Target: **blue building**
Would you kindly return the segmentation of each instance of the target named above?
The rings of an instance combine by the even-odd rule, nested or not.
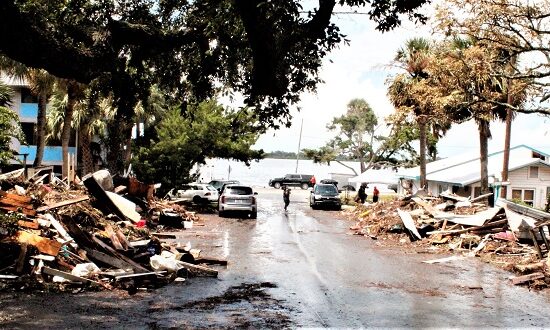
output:
[[[12,149],[17,151],[22,156],[18,156],[20,162],[13,160],[13,167],[21,166],[24,158],[22,155],[27,154],[26,162],[28,166],[32,166],[36,155],[37,143],[36,135],[38,106],[37,98],[32,94],[28,85],[22,79],[0,76],[2,81],[13,89],[13,95],[10,108],[16,112],[19,116],[21,125],[26,141],[27,145],[23,144],[16,140],[12,140]],[[61,172],[62,160],[62,149],[60,141],[53,141],[46,144],[43,156],[42,165],[54,166],[54,172]],[[69,144],[69,153],[76,153],[74,134],[71,134],[72,138]]]

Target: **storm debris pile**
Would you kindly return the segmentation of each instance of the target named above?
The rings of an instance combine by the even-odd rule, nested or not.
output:
[[[27,180],[21,170],[0,175],[0,290],[32,290],[103,289],[122,288],[134,293],[139,288],[154,288],[193,275],[217,276],[218,271],[202,264],[209,263],[224,265],[223,261],[200,256],[200,250],[191,248],[190,242],[184,245],[163,242],[162,234],[150,231],[166,228],[189,228],[200,218],[179,205],[157,200],[153,197],[153,187],[131,178],[125,180],[126,185],[115,187],[108,171],[102,170],[84,177],[81,183],[70,187],[67,183],[48,175],[34,176]]]
[[[547,287],[550,283],[550,261],[549,246],[550,213],[538,210],[500,198],[492,208],[478,201],[489,196],[471,199],[444,192],[438,197],[419,195],[408,196],[398,200],[384,201],[373,204],[361,205],[349,211],[347,216],[357,221],[351,228],[355,234],[377,239],[389,245],[397,243],[401,245],[410,244],[420,247],[428,247],[431,251],[464,253],[470,256],[476,256],[519,274],[510,280],[514,284],[528,283],[531,287]]]

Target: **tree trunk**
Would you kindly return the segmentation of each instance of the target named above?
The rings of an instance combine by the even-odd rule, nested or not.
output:
[[[420,147],[419,153],[420,157],[420,188],[426,188],[427,184],[426,179],[426,155],[427,133],[426,131],[427,127],[426,122],[424,118],[418,118],[419,133]]]
[[[511,130],[512,118],[513,114],[512,109],[508,108],[507,111],[506,117],[505,140],[503,165],[503,169],[501,174],[502,182],[508,181],[509,164],[510,150]],[[506,199],[507,195],[507,186],[503,186],[501,192],[501,197]],[[507,101],[510,102],[510,94]]]
[[[46,109],[48,100],[48,96],[44,94],[38,94],[38,107],[37,120],[36,147],[36,155],[33,163],[33,167],[41,166],[45,147],[46,125]]]
[[[68,162],[69,158],[68,156],[70,136],[71,132],[74,109],[77,99],[77,89],[78,87],[75,82],[70,81],[67,86],[67,93],[68,97],[67,104],[65,111],[62,132],[61,136],[62,152],[63,165],[62,168],[62,178],[68,177]]]
[[[113,175],[116,174],[123,174],[127,164],[126,162],[127,154],[130,150],[126,152],[124,148],[128,140],[128,135],[131,136],[132,125],[132,121],[127,119],[124,115],[119,115],[120,109],[114,120],[107,125],[108,129],[108,149],[107,160],[109,169]]]
[[[481,119],[478,123],[479,138],[480,146],[480,175],[481,195],[485,194],[489,192],[488,177],[488,140],[490,137],[489,122]]]
[[[82,176],[83,176],[89,173],[93,173],[95,171],[92,153],[91,150],[91,137],[88,131],[88,126],[89,125],[85,124],[80,126],[79,131],[79,148],[82,159],[83,169]]]

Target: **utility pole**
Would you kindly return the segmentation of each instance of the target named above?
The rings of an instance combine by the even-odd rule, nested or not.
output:
[[[299,157],[301,145],[302,134],[303,124],[303,117],[301,121],[300,132],[298,146],[297,154],[296,167],[295,172],[297,175],[298,171]]]

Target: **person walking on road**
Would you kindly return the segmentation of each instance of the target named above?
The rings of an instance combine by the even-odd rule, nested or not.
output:
[[[373,192],[373,203],[377,203],[379,199],[379,191],[375,185]]]
[[[283,192],[284,210],[287,211],[287,208],[290,202],[290,189],[286,186],[284,186],[283,191]]]

